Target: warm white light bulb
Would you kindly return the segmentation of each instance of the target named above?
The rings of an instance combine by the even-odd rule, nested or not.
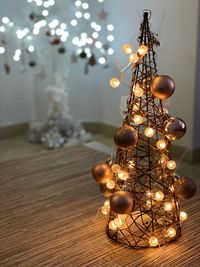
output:
[[[139,104],[134,104],[133,109],[134,111],[138,111],[139,109]]]
[[[157,148],[161,150],[165,149],[167,145],[165,140],[158,140],[156,144]]]
[[[175,229],[170,227],[170,228],[167,229],[167,236],[171,238],[176,236],[176,230]]]
[[[130,44],[124,44],[122,48],[122,51],[126,54],[131,54],[133,50],[133,46]]]
[[[107,215],[109,213],[110,207],[108,206],[103,206],[101,209],[102,214]]]
[[[180,214],[180,219],[181,221],[185,221],[187,218],[187,213],[183,211],[181,211]]]
[[[113,77],[110,81],[110,85],[111,87],[116,88],[120,85],[120,82],[118,78]]]
[[[138,53],[140,56],[144,56],[148,51],[148,50],[147,46],[143,45],[141,45],[138,49]]]
[[[115,182],[113,180],[109,180],[106,184],[106,187],[109,189],[113,189],[115,186]]]
[[[172,211],[173,207],[173,204],[169,202],[165,202],[164,205],[164,210],[167,211]]]
[[[144,132],[145,136],[150,137],[151,137],[155,134],[155,130],[153,128],[149,127],[147,127]]]
[[[125,171],[121,170],[119,171],[118,172],[118,178],[125,181],[129,178],[129,174]]]
[[[158,246],[159,243],[157,237],[153,236],[149,239],[149,242],[150,246],[154,247]]]
[[[104,202],[104,206],[110,206],[110,202],[111,201],[107,200]]]
[[[114,219],[114,223],[119,229],[123,224],[123,220],[119,217],[120,218],[116,218]]]
[[[129,58],[129,62],[132,63],[137,63],[139,61],[139,57],[138,57],[137,53],[134,53],[130,54]]]
[[[164,199],[164,195],[163,192],[159,191],[157,191],[154,196],[155,200],[160,201],[162,201]]]
[[[143,117],[139,115],[134,115],[133,119],[134,123],[138,124],[142,124],[143,122]]]
[[[114,231],[118,228],[117,227],[113,219],[111,222],[110,220],[109,227],[110,229]]]
[[[167,162],[167,168],[171,170],[174,170],[176,167],[176,162],[172,160],[171,160]]]
[[[120,165],[116,164],[113,164],[111,168],[114,173],[117,173],[120,169],[121,171],[121,169]]]
[[[142,97],[144,92],[143,89],[138,85],[140,84],[137,84],[133,86],[133,90],[136,97]]]

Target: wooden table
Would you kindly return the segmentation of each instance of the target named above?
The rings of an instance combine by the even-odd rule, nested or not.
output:
[[[0,163],[0,263],[0,267],[20,266],[24,267],[57,266],[76,267],[89,266],[93,267],[142,266],[154,266],[181,267],[200,266],[200,213],[199,206],[200,202],[199,191],[194,199],[184,204],[190,218],[183,226],[183,237],[176,243],[156,249],[133,250],[123,247],[108,240],[105,233],[106,218],[101,214],[95,219],[98,208],[102,205],[103,199],[96,184],[91,178],[90,170],[94,162],[105,160],[105,155],[83,146],[71,148],[64,149],[57,152],[43,153],[19,159]]]

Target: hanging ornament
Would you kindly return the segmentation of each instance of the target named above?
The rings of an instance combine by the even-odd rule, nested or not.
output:
[[[100,184],[100,192],[106,197],[111,197],[114,193],[115,189],[114,191],[114,187],[113,189],[108,188],[106,184]]]
[[[101,20],[107,20],[107,18],[109,14],[108,11],[107,13],[103,7],[100,12],[97,14],[100,21]]]
[[[196,189],[196,185],[192,179],[188,177],[182,177],[176,181],[174,185],[174,192],[177,196],[178,198],[183,199],[187,199],[192,198],[195,194],[197,187]]]
[[[60,44],[61,40],[60,42],[60,38],[56,37],[54,37],[50,42],[51,45],[56,45]]]
[[[182,119],[178,118],[171,117],[166,123],[165,126],[166,137],[171,141],[176,140],[181,138],[185,135],[186,131],[186,125],[184,121]]]
[[[89,59],[88,64],[91,66],[93,66],[97,64],[96,59],[93,53]]]
[[[80,58],[82,58],[83,59],[87,57],[87,55],[85,51],[83,51],[79,54]]]
[[[58,53],[63,54],[67,51],[66,50],[65,47],[62,46],[58,48]]]
[[[113,211],[119,214],[126,214],[132,211],[133,210],[134,202],[132,194],[128,192],[122,191],[118,191],[111,197],[110,201],[110,205]]]
[[[71,63],[77,63],[77,59],[78,59],[76,54],[74,53],[72,53],[71,58]]]
[[[6,64],[5,62],[4,67],[6,74],[10,74],[10,66],[7,62]]]
[[[136,130],[132,127],[127,125],[125,125],[119,128],[118,129],[114,136],[114,141],[116,145],[122,149],[127,149],[136,145],[138,138],[138,136]]]
[[[28,61],[30,62],[28,63],[30,67],[35,67],[36,66],[36,62],[34,60],[30,60],[32,61]]]
[[[99,164],[94,165],[92,171],[92,175],[95,180],[99,183],[105,183],[111,179],[112,179],[112,173],[111,169],[107,164],[103,163],[99,163]]]
[[[175,88],[175,84],[172,78],[166,75],[159,75],[161,76],[157,76],[153,81],[151,85],[151,90],[154,97],[159,99],[162,100],[166,99],[173,95]]]

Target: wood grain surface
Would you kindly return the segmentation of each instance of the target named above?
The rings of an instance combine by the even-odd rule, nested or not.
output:
[[[184,202],[184,208],[188,213],[189,220],[183,224],[183,235],[178,242],[155,249],[134,250],[119,245],[109,240],[105,233],[106,218],[102,215],[95,218],[98,208],[103,204],[103,198],[99,192],[97,184],[91,178],[90,171],[93,163],[104,160],[106,155],[83,146],[70,148],[50,153],[46,152],[15,160],[7,161],[0,163],[0,267],[21,266],[19,267],[39,266],[93,267],[146,266],[189,267],[200,266],[200,211],[199,206],[200,202],[199,191],[192,200]]]

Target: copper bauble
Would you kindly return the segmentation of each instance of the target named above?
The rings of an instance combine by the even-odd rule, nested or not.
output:
[[[119,214],[126,214],[132,211],[133,210],[134,202],[132,194],[128,192],[122,191],[118,191],[111,197],[110,201],[111,209],[115,212]]]
[[[114,141],[117,146],[123,149],[127,149],[135,145],[136,145],[138,139],[138,135],[136,130],[132,127],[127,125],[121,126],[123,127],[118,128],[114,136]]]
[[[178,198],[183,199],[187,199],[192,198],[195,194],[197,187],[196,189],[196,185],[192,179],[188,177],[182,177],[176,181],[174,185],[174,192],[177,196]]]
[[[99,163],[99,164],[94,165],[92,171],[92,175],[95,180],[99,183],[105,183],[112,178],[112,173],[111,169],[107,164],[103,163]]]
[[[100,190],[102,194],[106,197],[109,197],[113,195],[115,190],[116,189],[111,189],[107,188],[106,184],[100,184]]]
[[[56,45],[60,44],[61,40],[60,42],[60,38],[56,37],[54,37],[50,42],[51,45]]]
[[[154,97],[162,100],[165,99],[169,98],[174,92],[175,88],[175,84],[172,78],[166,75],[162,75],[158,76],[152,81],[151,88],[152,93]]]
[[[185,135],[186,131],[186,125],[185,123],[182,119],[178,118],[172,118],[172,117],[166,122],[165,127],[166,137],[171,141],[176,140],[181,138]]]

